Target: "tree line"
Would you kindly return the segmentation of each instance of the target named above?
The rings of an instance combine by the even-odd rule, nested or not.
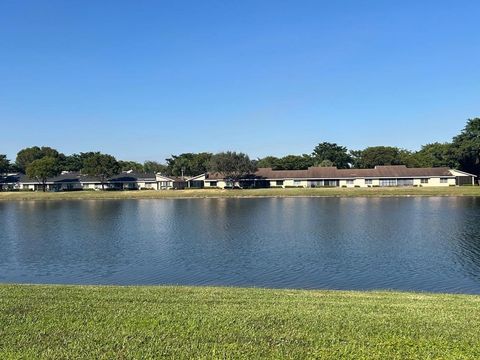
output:
[[[405,165],[409,167],[437,167],[444,166],[459,169],[480,176],[480,118],[468,119],[464,129],[449,142],[424,144],[418,152],[390,146],[374,146],[359,150],[349,150],[344,146],[328,142],[319,143],[313,150],[311,154],[289,155],[283,157],[267,156],[252,161],[247,154],[229,151],[216,154],[207,152],[173,155],[162,163],[155,161],[146,161],[142,163],[132,161],[118,160],[111,155],[98,152],[89,152],[66,155],[53,148],[33,146],[19,151],[13,163],[5,155],[0,155],[0,175],[12,172],[20,172],[45,183],[47,178],[58,175],[62,171],[75,171],[98,177],[103,184],[110,177],[123,171],[132,170],[136,172],[159,173],[169,176],[194,176],[210,171],[222,173],[226,178],[233,179],[252,172],[258,167],[269,167],[278,170],[306,169],[311,166],[335,166],[339,168],[372,168],[377,165]]]

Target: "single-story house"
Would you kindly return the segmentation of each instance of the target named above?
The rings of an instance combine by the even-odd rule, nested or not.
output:
[[[20,175],[15,173],[11,173],[13,174],[8,174],[0,175],[0,191],[10,191],[17,190],[20,188],[20,184],[19,179],[20,181]]]
[[[138,173],[131,171],[125,171],[117,175],[111,177],[106,180],[103,185],[104,189],[113,190],[127,190],[150,189],[154,190],[173,189],[185,189],[188,185],[188,179],[151,173]],[[70,172],[64,171],[59,175],[48,179],[46,183],[46,191],[53,191],[97,190],[102,189],[102,182],[100,178],[82,174],[78,172]],[[32,179],[24,174],[10,174],[0,178],[0,190],[22,190],[39,191],[43,190],[43,184],[36,179]]]
[[[108,179],[108,183],[107,184],[109,189],[122,190],[152,189],[156,190],[158,189],[156,177],[156,174],[152,173],[138,173],[131,171],[127,171],[112,177]]]
[[[274,170],[270,168],[260,168],[253,174],[248,175],[234,181],[224,178],[220,173],[206,173],[190,178],[176,177],[159,174],[147,174],[130,171],[123,172],[106,180],[104,184],[104,189],[121,190],[148,189],[160,190],[194,188],[227,188],[231,187],[250,188],[281,188],[298,187],[302,188],[323,187],[380,187],[403,186],[442,186],[471,185],[475,184],[476,176],[462,171],[442,167],[432,168],[408,168],[402,164],[395,166],[377,166],[373,169],[338,169],[334,167],[310,167],[305,170]],[[102,189],[102,184],[99,178],[86,175],[76,172],[64,172],[58,176],[48,179],[46,186],[46,191],[68,191],[92,189]],[[22,174],[9,174],[0,178],[0,190],[26,190],[39,191],[43,189],[42,183],[35,179],[31,179]]]
[[[183,177],[168,176],[160,174],[156,174],[157,189],[159,190],[180,189],[185,189],[188,185],[188,180]]]
[[[94,190],[102,189],[102,181],[97,177],[82,174],[78,172],[66,172],[47,180],[46,187],[46,191],[69,191],[93,189]],[[135,173],[131,171],[126,171],[107,179],[104,184],[105,189],[125,190],[132,189],[152,189],[157,190],[157,183],[155,174],[151,174]],[[43,187],[42,183],[36,179],[32,179],[23,174],[19,174],[10,177],[14,183],[10,182],[8,186],[12,190],[22,190],[41,191]]]
[[[207,173],[196,177],[195,181],[204,181],[204,188],[225,188],[234,186],[243,188],[250,187],[256,188],[271,187],[276,187],[280,188],[293,187],[309,188],[314,187],[380,187],[403,186],[449,186],[475,184],[475,175],[460,171],[443,167],[431,168],[408,168],[402,164],[392,166],[377,166],[373,169],[339,169],[335,167],[310,167],[305,170],[274,170],[270,168],[259,168],[255,173],[234,182],[224,178],[220,173]]]

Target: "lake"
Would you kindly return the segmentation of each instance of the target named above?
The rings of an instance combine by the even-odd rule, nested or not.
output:
[[[249,199],[115,200],[36,201],[0,202],[0,282],[82,284],[150,284],[213,285],[322,289],[388,289],[445,292],[480,293],[480,199],[468,197],[408,198],[271,198]]]

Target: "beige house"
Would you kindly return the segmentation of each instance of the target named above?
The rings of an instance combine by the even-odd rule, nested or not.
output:
[[[394,166],[377,166],[373,169],[338,169],[334,167],[311,167],[306,170],[274,170],[270,168],[259,168],[253,175],[234,182],[225,179],[219,174],[204,174],[196,177],[196,181],[203,180],[205,188],[248,187],[297,188],[328,187],[377,187],[410,186],[426,187],[431,186],[449,186],[475,184],[475,175],[447,168],[408,168],[402,164]]]

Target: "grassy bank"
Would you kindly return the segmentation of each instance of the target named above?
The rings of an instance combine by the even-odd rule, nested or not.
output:
[[[410,359],[414,358],[471,359],[480,358],[480,296],[377,292],[308,291],[188,287],[99,287],[0,285],[0,358],[98,358],[155,358],[164,357],[187,358],[293,358]]]
[[[211,189],[183,190],[174,190],[156,191],[152,190],[140,191],[87,191],[65,192],[0,192],[0,201],[5,200],[54,200],[77,199],[152,199],[175,198],[207,198],[262,197],[320,197],[325,196],[348,197],[402,196],[480,196],[480,187],[466,186],[464,187],[430,187],[380,188],[308,188],[272,189],[230,190]]]

